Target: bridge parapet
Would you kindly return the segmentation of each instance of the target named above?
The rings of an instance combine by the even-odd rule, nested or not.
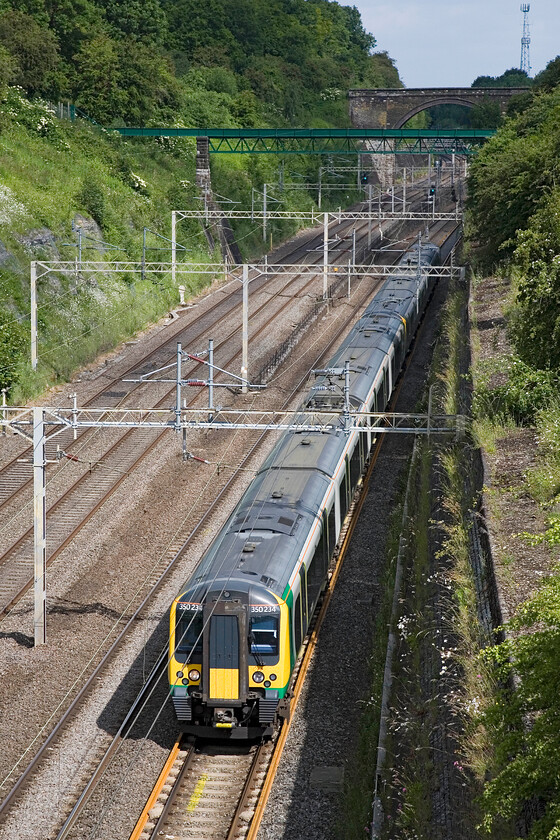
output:
[[[424,88],[414,89],[410,88],[384,89],[356,89],[349,92],[350,119],[353,126],[357,128],[400,128],[414,115],[429,108],[446,104],[462,105],[471,108],[488,99],[499,104],[501,112],[505,113],[508,104],[512,96],[527,93],[527,88],[450,88]]]

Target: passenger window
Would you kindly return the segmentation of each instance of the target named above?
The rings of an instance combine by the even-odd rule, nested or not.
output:
[[[251,616],[249,633],[250,649],[250,654],[278,656],[279,648],[279,622],[276,616],[269,614]]]
[[[202,660],[203,634],[203,618],[201,612],[181,611],[177,610],[177,617],[175,633],[175,658],[181,662],[198,662]]]

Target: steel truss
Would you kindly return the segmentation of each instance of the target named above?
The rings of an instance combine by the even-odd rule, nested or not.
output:
[[[305,222],[315,225],[322,221],[323,216],[322,212],[308,211],[267,210],[266,214],[261,210],[250,211],[225,208],[218,210],[175,210],[177,221],[184,219],[196,219],[202,221],[218,221],[224,218],[251,220],[278,219]],[[395,220],[404,221],[457,221],[462,218],[462,213],[457,206],[456,211],[449,213],[438,213],[430,211],[393,211],[375,207],[371,211],[345,212],[329,213],[329,222],[360,221],[374,220],[379,221]]]
[[[84,274],[95,273],[123,273],[140,271],[142,263],[108,262],[97,262],[83,261],[77,269],[74,262],[54,261],[43,263],[37,261],[37,265],[45,269],[37,276],[37,280],[50,273]],[[247,265],[252,280],[260,276],[304,274],[323,274],[323,264],[281,264],[261,263]],[[369,275],[373,277],[402,276],[416,276],[418,268],[414,266],[395,266],[368,264],[356,264],[351,266],[352,274]],[[176,267],[177,274],[204,274],[215,275],[224,273],[224,263],[183,263],[177,262]],[[427,268],[423,267],[423,272],[437,278],[448,278],[459,275],[461,268],[456,266],[434,266]],[[173,263],[145,263],[145,272],[166,273],[170,271]],[[331,277],[347,270],[347,266],[329,264],[327,272]],[[233,269],[226,269],[229,275],[236,276],[241,273],[241,265]]]
[[[153,128],[132,128],[125,127],[116,129],[122,136],[207,138],[209,153],[214,154],[345,154],[367,155],[372,154],[456,154],[469,155],[475,153],[484,141],[495,134],[495,130],[468,130],[356,129],[197,129],[157,127]]]
[[[384,412],[338,412],[331,410],[301,410],[215,409],[209,414],[209,408],[181,408],[179,418],[175,407],[169,409],[62,407],[42,406],[38,408],[5,406],[1,408],[0,425],[28,439],[33,439],[33,417],[36,410],[42,413],[45,427],[54,427],[47,440],[67,429],[75,430],[90,428],[144,428],[176,431],[189,430],[220,430],[291,431],[317,433],[340,431],[347,433],[412,433],[416,434],[455,433],[464,429],[465,419],[462,415],[445,415]],[[184,380],[179,384],[188,384],[188,380]]]

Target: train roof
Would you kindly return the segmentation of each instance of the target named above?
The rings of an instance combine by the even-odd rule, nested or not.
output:
[[[341,412],[344,400],[344,375],[330,373],[318,376],[303,404],[300,419],[314,408],[333,407],[333,427],[320,433],[284,432],[184,588],[182,597],[198,592],[201,599],[211,592],[219,594],[225,590],[252,593],[250,597],[264,598],[265,589],[282,596],[315,521],[319,507],[330,487],[332,478],[348,440],[342,426]],[[371,371],[379,371],[391,348],[398,330],[404,330],[416,307],[417,279],[415,273],[388,278],[325,368],[343,368],[346,360],[350,360],[350,400],[354,407],[361,407],[373,383]],[[423,243],[421,250],[421,261],[431,265],[436,260],[439,249],[431,243]]]
[[[316,512],[330,486],[329,478],[311,467],[307,469],[299,463],[297,471],[278,461],[277,465],[271,464],[262,467],[187,584],[186,588],[224,578],[228,580],[228,588],[235,588],[235,581],[244,586],[248,583],[265,586],[280,597],[284,592],[294,567],[316,518]],[[301,436],[296,434],[287,436],[300,440],[287,442],[287,449],[292,448],[292,457],[297,457],[294,450],[301,445]],[[325,443],[329,435],[314,435],[311,447],[320,439]],[[291,454],[282,451],[278,457]]]

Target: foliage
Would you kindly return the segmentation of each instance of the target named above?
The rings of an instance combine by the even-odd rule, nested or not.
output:
[[[492,88],[531,87],[532,81],[526,72],[517,68],[512,68],[497,77],[487,76],[479,76],[472,83],[471,87],[476,88]]]
[[[499,103],[490,99],[489,97],[484,97],[483,101],[472,108],[470,114],[470,124],[473,129],[481,128],[487,128],[489,129],[496,128],[501,124],[502,120],[501,112]]]
[[[17,71],[17,62],[9,50],[5,46],[0,44],[0,96],[4,94],[8,85],[14,81]]]
[[[509,626],[512,635],[501,644],[485,651],[485,658],[497,666],[505,686],[483,716],[483,722],[492,733],[501,769],[487,784],[483,799],[484,816],[483,825],[488,834],[500,818],[509,820],[521,815],[527,803],[538,800],[541,805],[528,836],[532,840],[556,840],[560,835],[560,772],[557,758],[560,747],[560,696],[557,689],[557,678],[560,666],[560,576],[556,573],[542,586],[537,595],[524,604]],[[516,677],[515,691],[511,690],[509,681],[515,668]]]
[[[12,80],[23,88],[30,94],[52,94],[57,95],[64,86],[64,75],[61,71],[58,40],[53,32],[46,27],[40,25],[29,15],[19,11],[7,10],[0,15],[0,43],[12,58]]]
[[[25,351],[28,341],[27,332],[14,314],[0,307],[0,389],[10,389],[15,379],[18,365]]]
[[[511,320],[511,330],[518,352],[525,361],[540,368],[560,368],[560,188],[554,188],[544,200],[542,206],[533,217],[528,228],[518,233],[514,261],[515,268],[520,277],[517,298],[517,306]]]
[[[558,375],[553,372],[536,369],[515,355],[497,357],[492,364],[481,370],[476,392],[473,399],[473,411],[476,417],[481,418],[487,417],[493,419],[499,418],[503,422],[512,419],[519,424],[534,422],[538,411],[551,403],[557,392],[559,382]]]
[[[376,39],[364,30],[358,9],[327,0],[212,0],[202,3],[197,0],[0,0],[0,43],[13,58],[17,82],[30,94],[72,97],[82,110],[103,125],[184,122],[219,114],[223,125],[253,125],[263,120],[279,125],[313,120],[314,116],[348,122],[344,108],[326,109],[321,105],[326,89],[347,90],[349,86],[393,87],[401,84],[392,60],[384,53],[372,54]],[[203,109],[204,92],[208,91],[229,97],[218,103]],[[8,82],[13,72],[0,53],[0,66],[5,65]]]
[[[560,83],[560,56],[557,56],[556,58],[549,62],[545,68],[535,77],[534,82],[535,89],[549,92]]]
[[[532,216],[544,204],[547,196],[554,187],[560,174],[560,159],[558,153],[560,145],[560,88],[556,88],[552,93],[535,96],[530,107],[514,118],[509,120],[486,145],[472,163],[468,184],[471,234],[485,250],[482,255],[487,265],[501,258],[512,255],[515,249],[517,231],[526,229]]]
[[[103,187],[95,178],[87,177],[83,180],[81,188],[76,196],[76,201],[79,208],[87,212],[102,228],[105,220],[105,201]]]

